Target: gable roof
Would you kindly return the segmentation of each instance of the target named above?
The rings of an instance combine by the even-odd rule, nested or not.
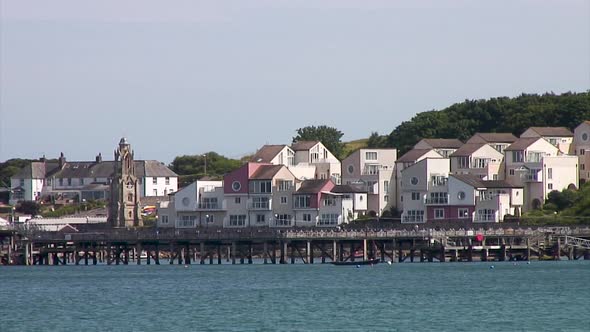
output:
[[[466,143],[449,156],[452,157],[456,157],[469,156],[481,148],[487,145],[487,143]]]
[[[505,151],[516,150],[523,150],[525,149],[537,141],[544,138],[538,137],[534,137],[530,138],[520,138],[505,149]]]
[[[320,193],[327,183],[331,181],[332,180],[327,179],[321,180],[313,179],[315,180],[304,180],[301,184],[300,188],[298,189],[296,193],[299,194],[311,194],[316,193]]]
[[[11,178],[24,179],[43,179],[49,174],[55,171],[59,166],[57,162],[51,162],[33,161],[24,167],[16,174]]]
[[[113,176],[115,161],[94,162],[86,161],[80,162],[66,162],[62,168],[59,168],[59,164],[55,162],[32,162],[19,171],[13,178],[32,178],[40,179],[49,177],[62,178],[109,178]],[[135,160],[136,177],[176,177],[179,176],[161,162],[154,160]]]
[[[413,162],[417,160],[419,158],[431,151],[434,151],[431,149],[412,149],[396,160],[396,162]]]
[[[468,142],[475,137],[479,137],[480,138],[484,141],[488,143],[511,143],[515,142],[518,138],[511,133],[475,133],[468,141]]]
[[[283,165],[262,165],[251,175],[249,179],[254,180],[269,180],[273,178],[283,167],[286,167]]]
[[[307,150],[311,149],[311,148],[321,142],[319,141],[299,141],[292,144],[291,147],[294,151],[298,151]]]
[[[270,163],[287,145],[264,145],[251,157],[250,161],[253,162]]]
[[[564,127],[531,127],[527,130],[531,130],[533,131],[541,136],[563,137],[569,137],[573,136],[573,134],[568,128]]]
[[[460,148],[463,144],[464,143],[457,139],[430,138],[426,138],[421,140],[421,142],[424,142],[428,144],[434,148]]]
[[[164,163],[154,160],[147,160],[143,161],[135,161],[136,172],[136,176],[139,177],[145,176],[150,177],[177,177],[178,175],[168,168]]]

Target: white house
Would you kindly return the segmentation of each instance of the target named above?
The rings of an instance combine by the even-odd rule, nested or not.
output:
[[[541,137],[545,139],[553,145],[557,147],[562,153],[566,154],[570,153],[570,148],[573,141],[574,135],[568,128],[562,127],[530,127],[524,132],[520,135],[520,138],[530,138]]]
[[[511,133],[475,133],[465,144],[481,143],[485,143],[489,145],[498,151],[498,152],[503,153],[504,149],[517,140],[517,138]]]
[[[380,215],[385,211],[396,205],[395,165],[397,154],[397,149],[359,149],[342,161],[342,182],[345,184],[352,184],[361,185],[365,187],[368,194],[368,209],[370,214]]]
[[[590,121],[585,121],[575,128],[574,132],[573,149],[574,153],[571,153],[578,156],[579,162],[579,172],[580,184],[586,183],[590,178]]]
[[[443,158],[439,153],[432,149],[414,149],[409,151],[395,161],[395,167],[396,179],[395,181],[396,205],[395,205],[398,210],[404,210],[404,203],[402,197],[402,174],[403,170],[422,160],[429,158]]]
[[[451,172],[454,174],[470,174],[475,175],[484,180],[497,180],[504,177],[503,170],[501,170],[503,163],[503,154],[487,143],[467,143],[450,155],[450,162]]]

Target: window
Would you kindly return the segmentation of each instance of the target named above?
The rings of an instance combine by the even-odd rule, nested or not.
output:
[[[323,199],[323,205],[326,206],[336,206],[336,201],[334,197],[328,196]]]
[[[515,170],[514,169],[510,169],[509,171],[509,175],[513,175],[511,176],[515,175]]]
[[[547,171],[547,175],[548,179],[552,179],[552,175],[553,171],[552,173],[552,168],[548,168]]]
[[[204,197],[203,199],[202,197],[202,202],[200,207],[203,209],[217,209],[218,207],[218,202],[217,197]]]
[[[303,214],[303,221],[310,222],[311,222],[311,214]]]
[[[290,190],[293,186],[293,182],[291,181],[283,180],[279,180],[278,183],[278,191],[286,191]]]
[[[491,159],[481,158],[475,158],[474,161],[474,168],[484,168],[489,164],[490,160]]]
[[[413,185],[417,185],[419,183],[419,179],[416,177],[412,177],[410,181],[411,184]]]
[[[241,187],[241,183],[238,181],[233,181],[232,184],[232,190],[235,192],[240,191]]]
[[[489,192],[484,190],[480,190],[482,191],[479,191],[479,200],[482,201],[487,201],[492,199],[493,195],[491,191]]]
[[[82,187],[84,184],[84,178],[80,178],[79,181],[79,183]]]
[[[386,194],[389,193],[389,181],[384,181],[383,188],[384,188],[383,192]]]
[[[170,185],[170,178],[169,177],[165,177],[165,185]]]
[[[423,222],[424,220],[424,211],[422,210],[408,210],[403,220],[405,222]]]
[[[446,192],[431,192],[430,195],[430,199],[429,197],[428,203],[433,204],[448,204],[448,193]]]
[[[524,160],[524,151],[512,151],[512,162],[523,162]]]
[[[287,214],[277,214],[279,215],[275,215],[275,224],[278,226],[290,226],[291,224],[292,216]]]
[[[241,204],[241,198],[239,197],[235,197],[234,199],[234,203],[237,204]]]
[[[369,194],[373,194],[377,193],[378,189],[374,186],[379,182],[375,181],[367,181],[367,190]]]
[[[498,180],[498,174],[493,174],[493,176],[492,176],[494,181]]]
[[[389,202],[389,195],[385,195],[384,197],[384,201],[385,203]]]
[[[444,176],[438,175],[433,175],[431,178],[432,185],[435,186],[444,186],[447,184],[448,178]]]
[[[257,214],[256,219],[256,223],[261,224],[265,223],[265,215],[263,214]]]
[[[25,180],[24,179],[20,179],[19,184],[20,182],[20,187],[24,187],[25,185]]]
[[[352,174],[354,171],[354,167],[353,165],[349,165],[347,169],[349,174]]]
[[[339,216],[338,214],[321,214],[321,216],[318,223],[320,225],[325,225],[323,226],[330,225],[337,225]]]
[[[444,217],[444,209],[434,209],[434,218],[437,219],[443,219]]]
[[[464,200],[466,196],[465,192],[463,191],[459,191],[457,195],[457,198],[460,200]]]
[[[133,195],[132,194],[128,194],[128,198],[126,199],[130,202],[133,202]]]
[[[59,186],[63,186],[63,178],[59,178]],[[24,179],[23,182],[24,184]]]
[[[414,200],[420,200],[420,193],[418,192],[412,192],[411,195],[411,199]]]
[[[458,157],[458,168],[462,169],[466,169],[470,168],[470,158],[468,157]]]
[[[379,174],[379,165],[370,164],[366,164],[368,165],[365,165],[365,169],[364,171],[365,175],[375,175]]]
[[[589,136],[588,133],[583,133],[581,137],[583,141],[587,141]]]
[[[188,216],[184,215],[186,216],[181,216],[178,222],[178,226],[181,227],[194,227],[196,219],[196,216]]]
[[[152,184],[157,185],[158,183],[158,178],[157,177],[153,177],[152,180]]]
[[[254,209],[268,209],[269,207],[269,198],[267,197],[253,197],[252,200],[252,206],[250,206]]]
[[[377,160],[377,152],[366,152],[365,157],[366,160]]]
[[[580,149],[580,155],[585,155],[585,149]]]
[[[254,181],[250,182],[250,192],[255,193],[271,193],[272,191],[272,187],[271,182],[270,180],[267,180],[263,181]]]
[[[229,225],[232,226],[245,226],[246,216],[247,215],[230,215],[230,221]]]
[[[161,217],[161,223],[164,224],[168,224],[169,220],[168,222],[168,216],[164,215],[162,216]]]
[[[548,183],[548,189],[551,190],[553,189],[553,184],[552,183]]]
[[[213,223],[214,221],[214,216],[212,215],[206,215],[205,218],[205,222],[208,223]]]
[[[469,218],[469,210],[466,208],[459,208],[458,211],[458,218],[461,219],[465,219]]]
[[[491,209],[480,209],[478,210],[477,211],[477,220],[480,221],[495,221],[495,211]]]
[[[504,149],[504,146],[500,144],[496,144],[494,147],[496,150],[502,153],[503,153]]]
[[[318,162],[319,158],[319,153],[315,152],[313,154],[312,152],[310,157],[311,159],[311,163],[315,163]]]
[[[585,170],[585,164],[581,164],[581,166],[580,164],[581,170]]]
[[[280,204],[287,204],[288,202],[287,196],[281,196],[280,199]]]
[[[158,193],[157,189],[153,189],[153,196],[157,196],[158,194]]]
[[[298,195],[296,196],[295,197],[295,208],[308,208],[310,207],[311,197],[308,195]]]
[[[543,152],[541,152],[531,151],[527,153],[527,156],[526,161],[529,162],[533,162],[537,163],[542,161],[544,154]]]
[[[51,178],[47,178],[47,185],[50,186],[52,185],[52,179]]]
[[[68,178],[67,180],[68,186],[71,186],[72,184],[72,178]]]

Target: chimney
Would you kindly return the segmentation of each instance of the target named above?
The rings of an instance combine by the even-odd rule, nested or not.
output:
[[[100,152],[96,157],[96,163],[101,163],[102,161],[102,156]]]
[[[64,156],[63,152],[60,153],[59,162],[59,167],[62,168],[65,166],[66,160],[65,156]]]
[[[46,162],[46,157],[44,154],[39,160],[42,162]]]

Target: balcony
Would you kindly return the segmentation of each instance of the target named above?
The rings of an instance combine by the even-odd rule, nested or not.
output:
[[[271,210],[271,206],[270,202],[267,202],[263,203],[251,203],[247,206],[250,210],[267,211]]]
[[[200,210],[221,210],[223,209],[221,205],[218,203],[199,203],[197,209]]]
[[[403,223],[424,223],[424,217],[422,216],[404,216],[402,220]]]

